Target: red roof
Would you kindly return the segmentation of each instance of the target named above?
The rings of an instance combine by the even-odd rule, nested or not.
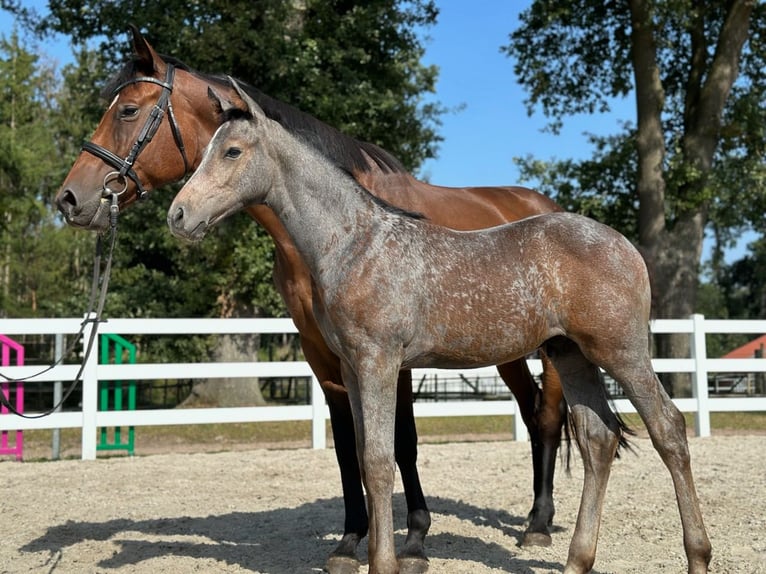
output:
[[[740,347],[732,350],[721,358],[754,358],[756,350],[762,349],[766,349],[766,333]]]

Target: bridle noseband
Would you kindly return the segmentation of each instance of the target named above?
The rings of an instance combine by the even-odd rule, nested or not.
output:
[[[133,168],[135,161],[141,152],[152,139],[158,130],[166,111],[173,137],[183,159],[185,173],[189,172],[189,165],[180,131],[170,101],[170,96],[172,92],[175,72],[175,67],[168,63],[165,81],[149,76],[143,76],[134,78],[121,84],[114,90],[112,95],[116,96],[122,89],[129,85],[141,82],[147,82],[156,84],[162,87],[162,92],[157,102],[151,111],[128,155],[124,159],[103,147],[90,141],[83,143],[81,150],[89,153],[97,157],[116,170],[107,174],[104,179],[102,193],[103,197],[113,196],[113,200],[127,189],[127,177],[136,184],[136,195],[139,200],[144,199],[147,194]],[[109,183],[116,182],[124,187],[115,191],[109,187]]]

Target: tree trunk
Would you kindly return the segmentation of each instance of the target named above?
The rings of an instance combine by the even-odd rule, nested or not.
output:
[[[684,206],[678,208],[673,225],[668,226],[666,208],[665,142],[662,121],[665,93],[662,85],[653,26],[653,2],[646,0],[630,0],[632,43],[631,55],[636,88],[637,108],[637,152],[638,158],[637,193],[639,200],[639,240],[652,276],[654,315],[658,318],[685,318],[695,311],[699,269],[707,215],[707,200],[703,191],[713,164],[725,103],[738,73],[739,61],[748,30],[748,23],[755,0],[735,0],[729,4],[712,61],[705,57],[704,40],[705,13],[703,4],[698,5],[690,18],[691,48],[684,115],[683,162],[690,176],[675,191]],[[689,357],[690,342],[687,335],[665,335],[656,340],[659,357]],[[683,374],[671,374],[662,378],[667,390],[674,396],[688,395],[690,377]]]
[[[682,221],[678,222],[672,231],[665,233],[663,242],[665,245],[655,254],[652,265],[654,314],[656,318],[686,318],[695,312],[696,296],[698,286],[699,266],[704,235],[704,218],[702,213],[698,212]],[[681,358],[690,357],[691,343],[689,334],[664,334],[654,336],[658,357]],[[689,397],[691,392],[691,375],[687,373],[662,373],[661,378],[663,384],[670,395],[676,397]]]
[[[266,403],[260,390],[259,380],[255,378],[227,378],[223,375],[221,378],[198,380],[194,385],[190,394],[181,406],[186,407],[210,406],[223,407],[262,406]],[[223,335],[215,349],[212,360],[219,362],[249,362],[257,360],[257,355],[260,344],[260,335]]]

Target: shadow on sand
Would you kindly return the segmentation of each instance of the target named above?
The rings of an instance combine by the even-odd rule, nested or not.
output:
[[[340,533],[326,527],[342,523],[342,498],[322,499],[293,508],[284,508],[253,512],[233,512],[221,515],[201,517],[178,517],[143,520],[119,519],[100,522],[72,521],[49,527],[45,534],[20,548],[21,553],[48,553],[49,572],[55,572],[57,564],[71,547],[84,542],[103,542],[110,547],[103,553],[111,556],[91,566],[109,570],[127,566],[162,557],[186,557],[196,559],[210,559],[250,570],[272,574],[288,574],[320,572]],[[435,514],[446,515],[498,530],[509,539],[507,544],[501,545],[457,533],[439,533],[426,538],[426,550],[430,558],[458,558],[516,574],[531,573],[533,568],[557,572],[563,571],[564,555],[559,563],[518,557],[515,548],[523,530],[523,518],[501,510],[478,507],[462,501],[438,497],[429,499],[430,510]],[[403,495],[397,493],[393,499],[396,518],[406,516],[406,509]],[[366,538],[359,550],[359,557],[366,557]],[[397,534],[397,547],[403,544],[404,534]],[[554,535],[562,536],[560,528]]]

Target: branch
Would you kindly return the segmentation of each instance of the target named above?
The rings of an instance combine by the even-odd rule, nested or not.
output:
[[[732,87],[739,73],[739,66],[743,47],[748,35],[750,19],[756,0],[733,0],[730,4],[720,32],[714,57],[709,72],[700,92],[698,102],[689,119],[688,131],[684,146],[688,159],[692,160],[696,167],[704,172],[710,170],[720,131],[723,111]],[[689,74],[702,73],[692,69]]]

